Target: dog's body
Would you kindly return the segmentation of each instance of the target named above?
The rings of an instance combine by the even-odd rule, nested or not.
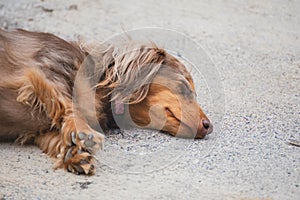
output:
[[[179,61],[161,49],[154,46],[150,47],[141,46],[133,51],[128,52],[128,46],[122,51],[110,46],[105,47],[103,51],[96,51],[96,56],[92,54],[93,49],[82,48],[77,43],[67,42],[51,34],[43,33],[35,33],[21,30],[10,32],[0,31],[0,71],[1,75],[0,84],[0,140],[17,139],[22,142],[33,139],[38,146],[52,157],[57,158],[56,167],[63,168],[75,173],[91,174],[94,172],[93,157],[94,152],[101,147],[105,136],[91,128],[90,122],[95,123],[94,116],[103,129],[113,127],[119,124],[113,119],[115,114],[123,116],[122,120],[130,125],[162,130],[179,136],[202,138],[212,131],[212,127],[195,100],[194,86],[190,75]],[[93,78],[79,73],[80,69],[92,67],[92,74],[98,74]],[[157,110],[152,108],[157,104],[163,109]],[[124,113],[124,105],[127,105],[126,109],[130,115]],[[92,95],[92,101],[85,101]],[[93,91],[88,96],[85,91]]]

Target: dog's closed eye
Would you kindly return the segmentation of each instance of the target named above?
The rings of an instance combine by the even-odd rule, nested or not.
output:
[[[184,95],[184,96],[188,97],[192,96],[194,92],[193,92],[191,88],[186,81],[181,81],[179,85],[180,89],[180,94]]]

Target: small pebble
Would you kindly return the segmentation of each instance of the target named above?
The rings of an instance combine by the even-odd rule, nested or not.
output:
[[[78,10],[78,6],[74,4],[73,4],[69,6],[68,10]]]

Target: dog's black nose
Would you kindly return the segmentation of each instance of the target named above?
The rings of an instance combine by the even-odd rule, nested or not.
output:
[[[210,125],[210,121],[206,119],[202,120],[203,127],[206,129],[209,129]]]
[[[199,127],[197,131],[197,134],[195,138],[203,138],[207,135],[211,133],[213,130],[213,126],[211,122],[209,121],[211,120],[209,120],[205,118],[206,119],[202,119],[200,123],[202,123]]]

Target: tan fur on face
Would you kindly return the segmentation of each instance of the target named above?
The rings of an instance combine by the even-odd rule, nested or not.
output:
[[[138,126],[155,129],[159,129],[161,126],[161,122],[164,121],[164,126],[160,129],[175,136],[194,138],[202,138],[207,134],[203,132],[202,120],[208,119],[199,106],[195,97],[195,87],[191,77],[184,66],[176,59],[169,55],[167,55],[163,64],[163,66],[160,70],[150,86],[147,97],[140,103],[130,106],[130,113],[133,120]],[[156,108],[156,113],[154,113],[152,107],[161,107],[158,112]]]
[[[201,135],[202,125],[201,120],[207,118],[200,108],[195,99],[190,99],[182,96],[173,92],[168,88],[159,84],[151,84],[148,95],[144,100],[137,104],[130,105],[130,113],[133,120],[138,126],[149,128],[162,130],[176,136],[192,138],[202,138],[206,135]],[[154,106],[159,106],[160,109],[156,109],[154,113],[152,109],[150,109]],[[161,126],[161,122],[166,122],[162,128]]]

